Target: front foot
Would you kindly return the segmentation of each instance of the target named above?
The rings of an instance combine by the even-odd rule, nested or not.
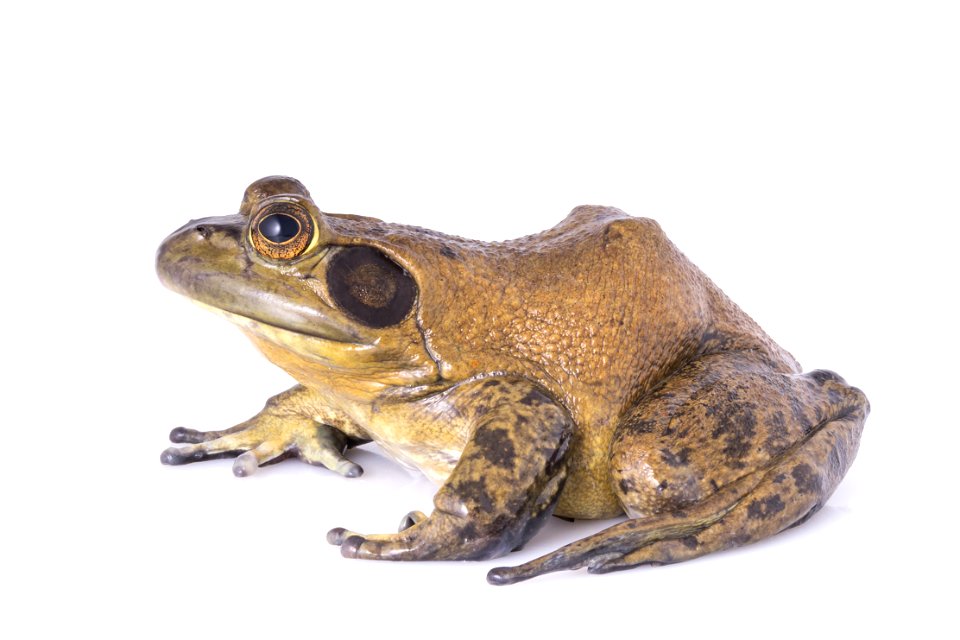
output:
[[[351,443],[350,438],[336,428],[319,423],[299,409],[297,397],[304,392],[299,387],[270,400],[264,410],[252,419],[226,430],[203,432],[179,427],[171,430],[170,441],[188,446],[170,447],[161,454],[161,462],[170,466],[235,456],[233,474],[240,477],[252,475],[259,467],[295,456],[309,464],[325,467],[347,478],[359,477],[364,472],[360,466],[344,457],[344,453]]]
[[[486,531],[478,530],[476,524],[468,519],[439,511],[434,511],[428,518],[419,512],[412,512],[402,518],[399,533],[364,535],[341,528],[332,529],[326,536],[329,543],[340,547],[341,555],[347,558],[385,560],[475,560],[497,557],[510,551],[510,544],[501,531],[490,530]]]

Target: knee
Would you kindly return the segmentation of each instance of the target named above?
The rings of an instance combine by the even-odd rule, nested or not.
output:
[[[845,380],[839,375],[832,371],[820,369],[812,371],[804,375],[822,385],[828,382],[837,382],[841,384],[845,384]]]
[[[614,484],[614,489],[626,513],[631,517],[642,517],[675,511],[698,501],[703,497],[700,478],[687,459],[689,451],[684,449],[677,451],[665,449],[636,452],[617,451],[612,456]]]
[[[841,411],[862,412],[864,417],[870,413],[870,404],[863,391],[848,384],[843,377],[829,370],[815,370],[805,374],[806,378],[816,383],[827,395],[831,404]]]

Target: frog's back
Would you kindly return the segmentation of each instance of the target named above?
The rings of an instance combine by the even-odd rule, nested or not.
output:
[[[557,226],[541,233],[501,243],[458,242],[449,248],[455,256],[437,265],[443,287],[424,294],[435,298],[423,302],[424,325],[433,328],[432,345],[439,356],[449,362],[451,377],[464,377],[490,371],[516,373],[536,379],[560,397],[577,413],[590,410],[583,403],[595,405],[598,412],[609,416],[655,382],[659,373],[672,369],[677,362],[716,345],[705,344],[716,336],[715,323],[736,312],[703,274],[667,238],[654,220],[632,217],[613,207],[584,206],[576,209]]]

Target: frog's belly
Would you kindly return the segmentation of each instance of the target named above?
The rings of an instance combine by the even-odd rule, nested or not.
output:
[[[402,465],[419,470],[437,484],[442,484],[455,468],[470,437],[472,425],[457,412],[450,411],[443,397],[437,396],[426,401],[385,405],[369,413],[356,416],[367,435],[382,448],[385,453]]]
[[[610,478],[609,456],[605,447],[590,447],[590,436],[584,437],[588,445],[575,448],[570,454],[567,479],[559,497],[554,513],[559,516],[577,519],[604,519],[617,517],[623,514],[623,509],[614,491]]]
[[[409,468],[418,470],[438,485],[442,484],[455,468],[463,448],[444,448],[421,444],[399,443],[381,440],[374,436],[374,440],[386,454],[399,463]]]

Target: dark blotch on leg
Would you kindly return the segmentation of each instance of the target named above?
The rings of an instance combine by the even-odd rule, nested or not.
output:
[[[506,429],[490,429],[478,432],[474,438],[474,442],[480,447],[484,459],[494,465],[502,468],[509,469],[513,467],[516,455],[515,447]]]
[[[663,460],[665,462],[672,467],[677,467],[687,464],[690,452],[691,452],[690,448],[682,448],[679,452],[675,453],[667,449],[661,449],[660,453]]]
[[[775,494],[766,498],[753,500],[748,506],[748,518],[766,520],[785,509],[785,505],[779,494]]]
[[[359,548],[365,541],[363,537],[359,536],[352,536],[343,541],[343,542],[340,546],[342,556],[348,558],[356,558]]]
[[[483,477],[475,480],[462,480],[456,484],[454,488],[457,495],[466,502],[471,503],[484,512],[492,512],[494,504]]]
[[[818,493],[821,488],[821,479],[819,475],[810,465],[804,463],[798,465],[792,469],[791,474],[798,491],[803,494],[807,494]]]
[[[532,390],[519,400],[520,404],[531,406],[545,404],[551,402],[549,398],[539,391],[535,390]]]

